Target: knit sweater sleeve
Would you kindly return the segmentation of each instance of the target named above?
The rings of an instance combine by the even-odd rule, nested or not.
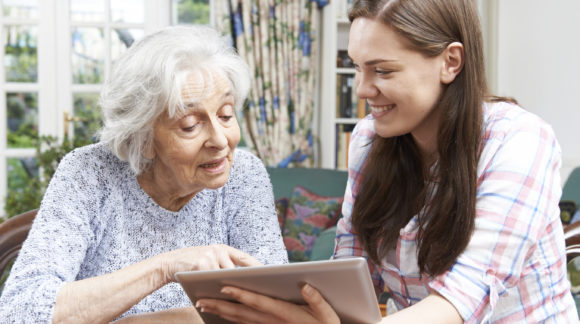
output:
[[[0,318],[7,323],[50,323],[53,312],[57,294],[63,283],[73,281],[85,256],[88,246],[93,237],[88,218],[88,212],[94,205],[95,191],[95,179],[90,173],[91,168],[86,166],[86,161],[79,157],[77,152],[72,152],[62,160],[48,187],[37,215],[27,238],[12,269],[0,299]]]
[[[246,151],[236,150],[235,159],[230,178],[226,187],[224,198],[224,204],[228,210],[228,237],[229,245],[251,254],[264,264],[279,264],[288,262],[274,205],[274,199],[272,187],[268,174],[263,164],[257,157]]]

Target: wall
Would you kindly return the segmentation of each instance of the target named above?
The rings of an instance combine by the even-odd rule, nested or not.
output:
[[[575,166],[580,166],[580,95],[580,11],[580,1],[576,0],[502,0],[495,3],[497,17],[492,17],[491,21],[497,21],[497,36],[495,52],[496,58],[494,80],[490,80],[497,94],[515,97],[524,108],[535,113],[552,125],[562,148],[563,163],[562,172],[562,183]]]

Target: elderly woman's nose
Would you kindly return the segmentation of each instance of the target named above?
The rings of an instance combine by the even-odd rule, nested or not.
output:
[[[206,146],[214,147],[222,149],[228,145],[228,140],[227,136],[226,131],[223,126],[222,126],[217,122],[212,122],[209,128],[210,133],[207,141],[206,142]]]

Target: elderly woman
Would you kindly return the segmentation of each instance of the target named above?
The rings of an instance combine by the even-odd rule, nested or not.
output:
[[[260,160],[248,152],[234,149],[241,138],[236,114],[249,90],[249,71],[247,66],[213,29],[205,27],[172,27],[150,35],[130,48],[118,62],[110,80],[105,84],[101,96],[104,124],[99,143],[74,150],[63,159],[47,190],[33,226],[8,279],[0,303],[0,317],[9,322],[49,322],[100,323],[135,314],[194,314],[190,301],[174,278],[175,272],[202,269],[214,269],[270,263],[286,263],[287,259],[275,213],[272,189],[266,170]]]

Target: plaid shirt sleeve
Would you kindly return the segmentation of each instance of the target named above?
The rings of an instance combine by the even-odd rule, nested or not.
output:
[[[485,143],[478,167],[478,185],[476,205],[476,226],[469,245],[449,271],[433,279],[428,285],[453,304],[467,323],[507,322],[539,322],[555,314],[566,314],[569,310],[569,284],[566,278],[566,257],[558,204],[561,194],[559,170],[561,162],[561,152],[552,129],[535,116],[507,103],[501,104],[511,106],[487,115],[484,139]],[[498,309],[499,297],[502,308]]]
[[[357,256],[367,257],[370,273],[378,296],[384,289],[384,283],[380,271],[380,267],[368,259],[368,255],[363,249],[356,237],[351,224],[351,215],[353,206],[361,181],[360,173],[371,146],[370,144],[374,131],[373,121],[370,115],[359,121],[352,133],[349,146],[348,179],[342,209],[342,216],[337,225],[337,234],[335,244],[335,249],[333,258],[341,258]]]

